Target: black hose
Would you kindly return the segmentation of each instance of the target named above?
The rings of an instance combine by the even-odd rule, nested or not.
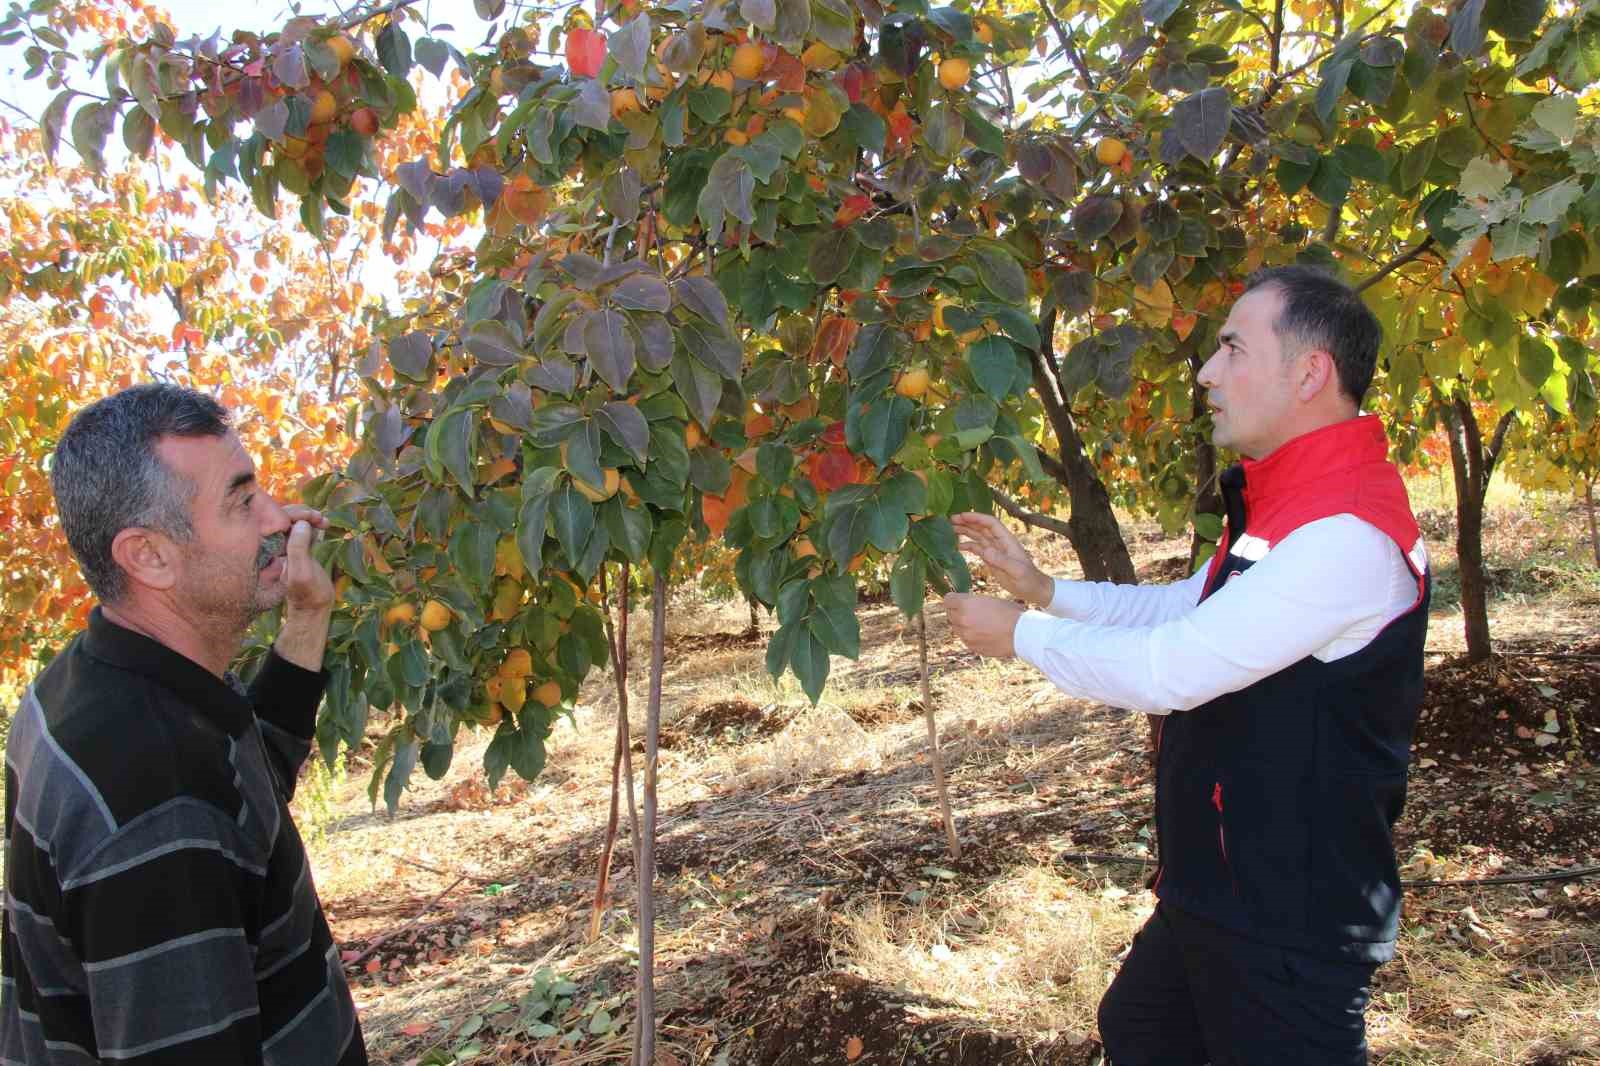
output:
[[[1462,887],[1558,882],[1600,875],[1600,865],[1534,874],[1510,874],[1479,878],[1452,880],[1413,879],[1401,880],[1402,888]],[[1081,861],[1103,863],[1117,862],[1147,866],[1156,865],[1156,860],[1147,857],[1101,853],[1070,852],[1058,854],[1057,860],[1063,862]]]

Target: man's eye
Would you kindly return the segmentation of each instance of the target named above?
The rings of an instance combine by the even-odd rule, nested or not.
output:
[[[249,494],[243,499],[242,505],[245,509],[249,509],[253,502],[254,498],[254,494]]]

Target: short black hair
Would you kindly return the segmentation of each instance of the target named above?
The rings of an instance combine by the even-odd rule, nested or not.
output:
[[[232,428],[229,413],[212,397],[170,383],[152,383],[134,386],[97,401],[77,413],[59,441],[51,461],[50,477],[62,528],[90,588],[103,603],[115,603],[127,593],[127,577],[112,556],[113,541],[124,528],[137,527],[155,529],[183,543],[193,535],[189,512],[195,486],[163,464],[154,449],[162,437],[222,437]]]
[[[1246,280],[1245,292],[1270,286],[1282,294],[1282,305],[1273,328],[1290,356],[1311,347],[1328,351],[1333,359],[1341,390],[1359,406],[1373,378],[1382,337],[1382,326],[1354,289],[1320,268],[1298,265],[1259,269]]]

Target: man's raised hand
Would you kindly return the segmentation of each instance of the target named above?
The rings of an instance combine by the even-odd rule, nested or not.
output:
[[[1038,607],[1047,606],[1054,596],[1054,581],[1036,566],[1025,548],[1014,534],[993,516],[976,512],[967,512],[952,516],[951,521],[960,537],[960,549],[973,553],[992,570],[1003,587],[1029,604]]]

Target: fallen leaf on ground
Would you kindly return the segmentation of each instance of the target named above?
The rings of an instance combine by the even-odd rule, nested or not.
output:
[[[846,1060],[852,1062],[858,1059],[863,1054],[864,1048],[864,1041],[858,1036],[852,1036],[847,1039],[845,1050]]]

